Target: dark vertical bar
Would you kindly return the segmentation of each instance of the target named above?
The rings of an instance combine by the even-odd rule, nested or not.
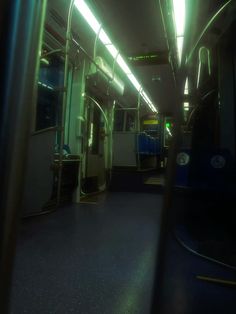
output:
[[[153,294],[153,301],[151,311],[152,314],[160,313],[162,304],[162,296],[164,284],[164,279],[166,267],[166,258],[168,238],[172,228],[174,214],[172,209],[174,193],[174,189],[176,168],[176,160],[179,143],[180,132],[181,124],[181,113],[180,109],[182,104],[181,90],[183,89],[184,68],[180,68],[177,74],[176,79],[176,87],[174,92],[175,94],[175,107],[174,118],[175,124],[174,126],[173,139],[169,149],[168,156],[165,190],[163,200],[163,206],[161,215],[160,232],[159,245],[158,249],[156,270],[155,283]]]
[[[222,38],[221,43],[220,42],[218,50],[219,74],[219,83],[220,105],[220,120],[222,126],[224,126],[220,128],[220,139],[221,147],[227,148],[234,158],[236,154],[235,147],[236,138],[235,140],[235,94],[234,61],[234,48],[233,50],[234,41]],[[233,28],[228,33],[233,35],[229,38],[233,38],[234,29]],[[227,122],[227,128],[226,125],[226,120]]]
[[[181,109],[183,102],[183,94],[185,82],[187,75],[187,64],[185,63],[186,57],[190,47],[190,42],[191,36],[190,31],[187,30],[185,36],[183,50],[180,67],[174,69],[175,90],[171,91],[175,94],[175,100],[173,114],[175,123],[173,133],[173,139],[168,154],[168,158],[165,189],[163,200],[163,206],[161,214],[160,234],[157,258],[155,280],[153,292],[153,300],[151,308],[151,313],[155,314],[157,313],[161,313],[163,292],[166,267],[166,260],[168,240],[171,232],[175,215],[173,211],[174,193],[174,189],[176,177],[176,161],[178,150],[180,145],[181,125],[182,120]],[[163,15],[163,21],[165,25],[165,20],[170,23],[171,23],[170,17],[168,13],[168,7],[164,6],[164,4],[168,3],[163,0],[159,0],[159,5]],[[186,12],[188,12],[186,19],[186,25],[191,25],[190,22],[192,17],[193,7],[192,3],[188,5],[186,1]],[[170,27],[170,29],[166,31],[166,38],[173,38],[173,28]],[[175,61],[174,57],[172,64],[175,65]],[[164,7],[165,12],[162,11]]]
[[[15,249],[16,233],[19,215],[24,175],[24,170],[30,126],[31,115],[36,87],[36,80],[39,61],[39,53],[41,46],[41,42],[46,6],[46,0],[26,0],[22,1],[18,0],[6,0],[1,2],[0,25],[0,41],[1,45],[0,72],[0,81],[1,85],[0,94],[0,99],[1,103],[0,110],[0,292],[0,313],[8,313],[9,309],[9,301],[11,274]]]

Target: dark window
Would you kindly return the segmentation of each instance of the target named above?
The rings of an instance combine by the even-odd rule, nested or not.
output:
[[[121,110],[117,110],[115,111],[114,122],[114,131],[120,132],[123,131],[124,121],[124,114],[125,112]]]
[[[99,142],[100,124],[100,112],[98,108],[96,107],[94,107],[93,118],[93,135],[92,150],[92,154],[98,154],[99,152]]]
[[[59,57],[53,56],[45,60],[41,61],[40,65],[38,85],[38,96],[37,100],[36,121],[36,130],[39,130],[55,126],[60,124],[61,120],[62,94],[58,87],[63,87],[63,72],[64,68],[63,61]]]
[[[127,111],[126,116],[126,122],[125,131],[135,131],[135,117],[134,113],[128,113]]]

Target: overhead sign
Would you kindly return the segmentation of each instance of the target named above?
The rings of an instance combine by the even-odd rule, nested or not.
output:
[[[130,63],[136,66],[154,65],[167,64],[169,63],[169,52],[167,51],[157,51],[159,52],[154,52],[142,54],[135,54],[128,57]]]
[[[157,125],[158,124],[158,120],[144,120],[143,123],[145,125]]]

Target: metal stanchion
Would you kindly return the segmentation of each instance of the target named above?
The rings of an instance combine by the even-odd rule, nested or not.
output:
[[[67,23],[66,37],[65,56],[64,76],[64,80],[63,87],[64,87],[63,92],[62,112],[61,119],[61,123],[60,130],[61,134],[60,139],[59,160],[58,180],[57,185],[58,183],[57,190],[57,206],[61,205],[60,204],[61,185],[62,181],[62,177],[63,149],[65,135],[64,132],[66,113],[67,99],[68,80],[69,62],[69,58],[70,42],[72,41],[71,32],[72,15],[74,7],[74,1],[76,0],[71,0],[69,8]]]
[[[2,54],[0,62],[1,71],[0,74],[1,86],[0,97],[1,101],[0,128],[0,144],[1,148],[0,161],[0,189],[1,193],[0,200],[0,312],[3,314],[9,312],[9,299],[11,276],[17,232],[17,227],[20,215],[20,206],[24,183],[24,174],[26,161],[28,141],[30,129],[30,120],[32,116],[32,109],[37,88],[37,76],[39,65],[39,53],[41,46],[44,21],[46,9],[47,0],[33,0],[15,1],[1,1],[1,16],[2,16],[0,25],[1,35],[1,50]]]

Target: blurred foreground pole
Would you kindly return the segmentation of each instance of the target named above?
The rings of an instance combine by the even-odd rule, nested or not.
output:
[[[1,85],[0,90],[0,151],[0,313],[4,314],[9,312],[9,301],[11,282],[11,278],[17,231],[17,227],[20,215],[20,209],[21,197],[24,184],[24,173],[32,113],[35,97],[37,85],[37,78],[39,63],[39,54],[41,47],[42,37],[46,7],[46,0],[2,0],[0,4],[0,43],[1,47],[0,68],[0,81]]]
[[[181,109],[183,105],[183,98],[185,83],[187,76],[187,68],[186,57],[189,47],[189,38],[191,38],[191,32],[186,29],[181,62],[179,66],[173,66],[173,74],[175,82],[175,90],[170,92],[175,93],[174,114],[174,127],[172,143],[169,149],[168,156],[165,190],[163,201],[163,206],[161,214],[160,237],[159,236],[157,259],[155,279],[153,294],[153,300],[151,309],[151,313],[156,314],[162,313],[161,312],[163,291],[164,285],[166,266],[166,257],[168,242],[173,226],[173,220],[175,216],[173,211],[174,193],[174,188],[176,180],[176,160],[180,144],[181,130],[182,116]],[[166,32],[166,36],[168,44],[173,41],[168,39],[173,39],[173,35],[174,29],[173,24],[171,29],[166,27],[167,23],[171,24],[171,18],[167,9],[165,0],[159,0],[160,9],[162,13],[163,25]],[[188,14],[186,17],[186,25],[190,25],[193,10],[192,1],[186,1],[186,11]],[[173,59],[172,65],[176,64]]]

